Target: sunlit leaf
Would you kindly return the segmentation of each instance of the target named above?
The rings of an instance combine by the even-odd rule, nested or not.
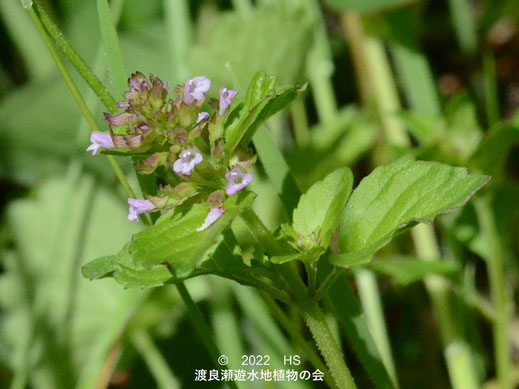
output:
[[[474,174],[469,174],[465,168],[456,168],[435,162],[400,160],[391,164],[376,168],[369,176],[364,179],[354,191],[342,215],[340,230],[340,254],[332,255],[332,263],[343,266],[370,260],[374,253],[389,242],[393,236],[419,222],[430,222],[439,214],[453,211],[464,205],[472,195],[488,181],[490,177]]]

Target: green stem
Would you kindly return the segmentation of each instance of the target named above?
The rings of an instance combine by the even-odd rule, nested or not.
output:
[[[512,389],[511,373],[512,369],[511,358],[511,349],[509,339],[509,330],[511,306],[509,299],[509,293],[507,289],[506,271],[504,254],[497,229],[494,214],[491,205],[491,197],[487,196],[485,197],[476,199],[475,206],[482,234],[486,239],[488,247],[487,263],[490,282],[490,287],[492,299],[496,310],[496,319],[493,324],[493,329],[494,347],[498,382],[501,389]]]
[[[218,357],[221,355],[215,342],[210,328],[197,305],[196,305],[183,282],[175,284],[180,295],[187,309],[195,327],[204,344],[215,364],[215,366],[220,366],[225,370],[227,366],[222,366],[218,363]],[[228,381],[227,383],[229,387],[237,389],[236,384],[232,381]]]
[[[284,255],[286,253],[272,236],[267,228],[252,209],[246,208],[240,215],[249,230],[256,239],[263,247],[266,252],[270,255]],[[286,263],[288,264],[279,265],[275,267],[287,281],[293,292],[295,300],[304,300],[308,298],[308,291],[302,280],[296,272],[291,263]]]
[[[159,389],[171,389],[180,388],[179,383],[174,376],[160,351],[156,346],[148,333],[142,330],[140,330],[133,333],[131,337],[131,341],[148,366],[157,384]]]
[[[328,274],[317,290],[314,295],[314,301],[318,302],[319,301],[326,296],[326,294],[331,287],[344,272],[345,270],[344,268],[334,267],[332,271]]]
[[[36,9],[39,20],[47,32],[63,53],[69,60],[83,78],[96,94],[103,103],[107,109],[114,113],[117,111],[116,102],[110,93],[79,54],[68,41],[58,27],[52,20],[38,1],[34,1],[34,8]],[[31,12],[33,8],[28,8],[29,12]]]
[[[332,376],[336,383],[338,388],[343,389],[355,389],[356,385],[344,360],[342,353],[327,324],[324,316],[317,302],[301,306],[302,315],[316,342],[318,347],[324,358]]]
[[[329,373],[328,369],[311,346],[307,342],[303,337],[294,323],[292,319],[288,317],[274,300],[266,293],[260,293],[263,299],[269,307],[273,315],[292,339],[294,343],[305,355],[313,366],[317,369],[321,370],[324,374],[324,378],[326,382],[330,387],[335,388],[337,387]]]
[[[90,110],[86,104],[59,55],[52,42],[47,34],[43,25],[32,7],[27,9],[47,46],[59,69],[70,91],[80,110],[92,131],[100,131]],[[115,172],[118,179],[125,191],[128,197],[136,197],[128,182],[126,177],[117,162],[113,156],[107,156],[107,158]]]
[[[304,147],[309,143],[310,139],[310,134],[305,104],[304,98],[302,97],[292,102],[290,106],[290,110],[293,124],[295,141],[298,147]]]

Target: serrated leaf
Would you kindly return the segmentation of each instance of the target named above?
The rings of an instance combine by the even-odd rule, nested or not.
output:
[[[216,222],[205,231],[198,232],[195,230],[202,225],[209,211],[207,207],[197,204],[192,207],[190,211],[181,217],[174,216],[163,219],[154,226],[135,235],[130,243],[128,251],[135,266],[148,267],[168,262],[174,272],[176,277],[183,278],[190,274],[204,259],[204,255],[217,241],[224,229],[228,227],[234,218],[240,214],[246,207],[250,207],[255,196],[253,193],[241,193],[230,198],[224,203],[226,211]]]
[[[340,231],[340,254],[331,255],[332,264],[347,267],[351,264],[370,260],[374,253],[389,242],[393,236],[419,222],[430,222],[439,214],[453,211],[464,205],[473,194],[489,181],[489,177],[476,174],[469,174],[465,168],[457,168],[435,162],[400,160],[391,164],[377,168],[368,177],[364,178],[354,191],[342,215]]]
[[[226,153],[230,155],[240,142],[242,146],[247,147],[253,136],[256,130],[262,123],[275,114],[283,109],[306,89],[306,84],[301,87],[297,86],[274,89],[277,81],[277,76],[268,75],[264,72],[258,72],[250,83],[245,100],[241,109],[236,115],[233,110],[233,120],[226,127],[225,132],[226,148]]]
[[[370,268],[377,272],[388,276],[398,283],[405,286],[421,280],[427,276],[432,274],[448,276],[453,275],[460,270],[456,264],[440,260],[423,260],[416,258],[411,258],[377,257],[377,260],[370,264]]]
[[[99,279],[105,277],[114,272],[117,268],[117,260],[118,256],[112,255],[98,258],[88,263],[81,269],[83,277],[92,280]]]
[[[158,265],[147,268],[142,268],[138,269],[133,267],[123,265],[119,262],[118,266],[119,270],[115,272],[113,278],[119,283],[125,286],[125,288],[148,288],[162,286],[172,279],[172,275],[165,265]]]
[[[348,200],[352,190],[353,182],[353,175],[350,169],[345,167],[336,170],[328,175],[322,180],[315,183],[306,193],[301,196],[297,207],[293,213],[293,222],[292,226],[296,233],[302,235],[302,241],[308,242],[317,240],[318,244],[322,247],[328,247],[331,235],[338,226],[340,222],[341,213]]]

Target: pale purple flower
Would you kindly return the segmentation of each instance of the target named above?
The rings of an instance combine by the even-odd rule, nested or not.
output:
[[[232,99],[239,93],[235,90],[229,90],[226,88],[222,86],[219,91],[220,95],[219,102],[219,115],[221,116],[225,113],[232,102]]]
[[[195,151],[190,149],[186,149],[181,152],[178,159],[174,162],[173,169],[176,173],[181,173],[185,175],[190,175],[192,170],[194,169],[196,165],[202,162],[203,158],[201,154]]]
[[[189,105],[196,101],[202,100],[205,96],[205,94],[209,89],[211,85],[211,80],[203,76],[199,76],[192,79],[187,80],[184,86],[184,101]]]
[[[196,229],[197,233],[198,232],[205,230],[210,226],[217,220],[225,213],[225,209],[221,206],[219,207],[215,207],[210,210],[203,224],[203,225]]]
[[[249,184],[252,180],[252,175],[249,173],[243,173],[239,168],[235,168],[226,173],[225,176],[228,182],[229,182],[226,188],[227,195],[233,195],[235,194]]]
[[[208,117],[209,119],[209,113],[207,112],[200,112],[197,119],[196,124],[197,124],[203,120],[207,119]]]
[[[152,211],[156,209],[155,205],[151,201],[147,200],[140,199],[128,198],[129,209],[129,213],[127,219],[129,221],[134,221],[138,220],[138,216],[143,213]]]
[[[110,134],[97,131],[93,131],[91,134],[90,141],[93,143],[85,151],[92,151],[93,156],[94,154],[95,156],[100,148],[111,149],[115,147],[112,138]]]

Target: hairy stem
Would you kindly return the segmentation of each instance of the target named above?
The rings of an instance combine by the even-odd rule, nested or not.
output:
[[[73,47],[50,17],[39,3],[38,1],[34,1],[34,7],[36,10],[38,18],[45,29],[54,42],[73,65],[81,76],[98,96],[108,110],[114,113],[117,111],[116,102],[107,89],[76,50]],[[29,12],[32,12],[32,8],[29,8]]]
[[[302,336],[292,320],[292,319],[287,316],[276,302],[266,293],[260,293],[263,299],[269,307],[273,315],[292,339],[295,345],[300,348],[313,366],[317,369],[321,370],[324,374],[324,379],[329,386],[333,388],[337,387],[330,374],[327,367],[321,360],[318,355]]]
[[[342,353],[327,324],[324,316],[317,302],[310,304],[301,306],[302,315],[316,342],[318,347],[324,358],[332,376],[336,383],[338,388],[343,389],[355,389],[356,385],[350,372],[345,363]]]

